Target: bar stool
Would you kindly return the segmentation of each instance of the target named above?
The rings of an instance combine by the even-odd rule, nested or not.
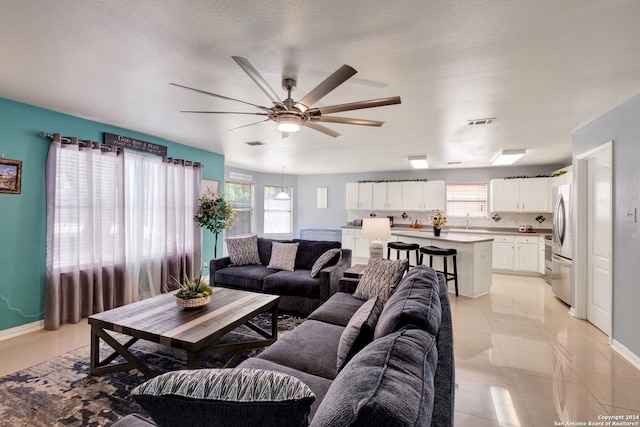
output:
[[[457,259],[457,250],[455,249],[441,248],[433,246],[426,246],[424,247],[420,247],[420,264],[423,264],[423,258],[424,254],[429,255],[429,266],[433,268],[433,256],[443,257],[443,271],[436,271],[444,273],[446,282],[454,280],[455,286],[455,294],[458,298],[458,287],[457,264],[456,257]],[[453,273],[448,273],[447,267],[449,255],[453,257]]]
[[[400,251],[406,251],[406,256],[410,263],[410,253],[415,250],[416,256],[416,265],[419,260],[419,248],[420,248],[419,244],[415,244],[402,242],[398,241],[392,242],[387,242],[387,259],[390,259],[391,251],[394,248],[397,252],[397,259],[400,259]],[[413,267],[410,264],[409,267]]]

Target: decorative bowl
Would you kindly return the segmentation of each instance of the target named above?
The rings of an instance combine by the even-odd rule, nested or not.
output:
[[[186,299],[176,298],[176,305],[185,309],[196,309],[202,307],[210,302],[211,296],[207,294],[206,296],[198,298]]]

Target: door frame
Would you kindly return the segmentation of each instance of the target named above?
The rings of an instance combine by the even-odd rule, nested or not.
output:
[[[612,223],[612,232],[611,246],[608,250],[611,254],[611,266],[613,266],[613,206],[614,202],[613,185],[613,139],[601,145],[576,156],[574,183],[575,187],[573,202],[574,222],[574,234],[575,238],[574,245],[574,272],[573,287],[575,291],[573,300],[575,316],[580,319],[587,319],[587,297],[588,257],[587,250],[588,226],[587,217],[588,181],[588,160],[602,154],[609,154],[611,161],[610,191],[611,197],[610,216]],[[613,339],[613,268],[609,269],[609,280],[611,284],[610,305],[609,309],[610,315],[609,340],[610,344]]]

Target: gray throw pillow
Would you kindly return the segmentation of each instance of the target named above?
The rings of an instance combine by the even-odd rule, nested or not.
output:
[[[408,268],[408,259],[394,260],[388,260],[380,258],[372,258],[365,269],[356,289],[352,295],[356,298],[366,300],[376,296],[379,297],[384,304],[393,293],[404,273]]]
[[[298,247],[298,243],[287,243],[273,242],[271,256],[269,264],[267,268],[278,270],[290,271],[294,271],[296,255]]]
[[[435,344],[435,338],[426,331],[413,329],[399,331],[374,341],[359,352],[352,359],[338,374],[320,404],[311,422],[310,427],[343,426],[357,427],[372,426],[397,426],[430,427],[434,408],[434,380],[438,359],[438,354]]]
[[[273,371],[254,369],[202,369],[175,371],[160,375],[136,387],[132,392],[133,397],[151,416],[159,426],[197,425],[218,426],[307,426],[311,405],[316,398],[308,386],[290,375]]]
[[[337,370],[340,371],[345,364],[359,351],[372,341],[375,328],[378,318],[384,306],[378,297],[374,297],[363,304],[353,315],[346,326],[342,334],[338,345],[337,358]]]
[[[258,252],[257,237],[256,235],[247,235],[249,236],[230,237],[225,239],[230,259],[232,265],[241,265],[260,264],[260,260]]]
[[[337,258],[341,252],[341,249],[329,249],[318,258],[313,265],[310,274],[313,279],[319,274],[320,270],[327,266]]]

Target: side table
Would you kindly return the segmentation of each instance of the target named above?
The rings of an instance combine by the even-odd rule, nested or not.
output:
[[[364,264],[355,264],[352,266],[344,272],[344,277],[348,278],[352,278],[359,279],[361,278],[366,267],[366,265]]]

